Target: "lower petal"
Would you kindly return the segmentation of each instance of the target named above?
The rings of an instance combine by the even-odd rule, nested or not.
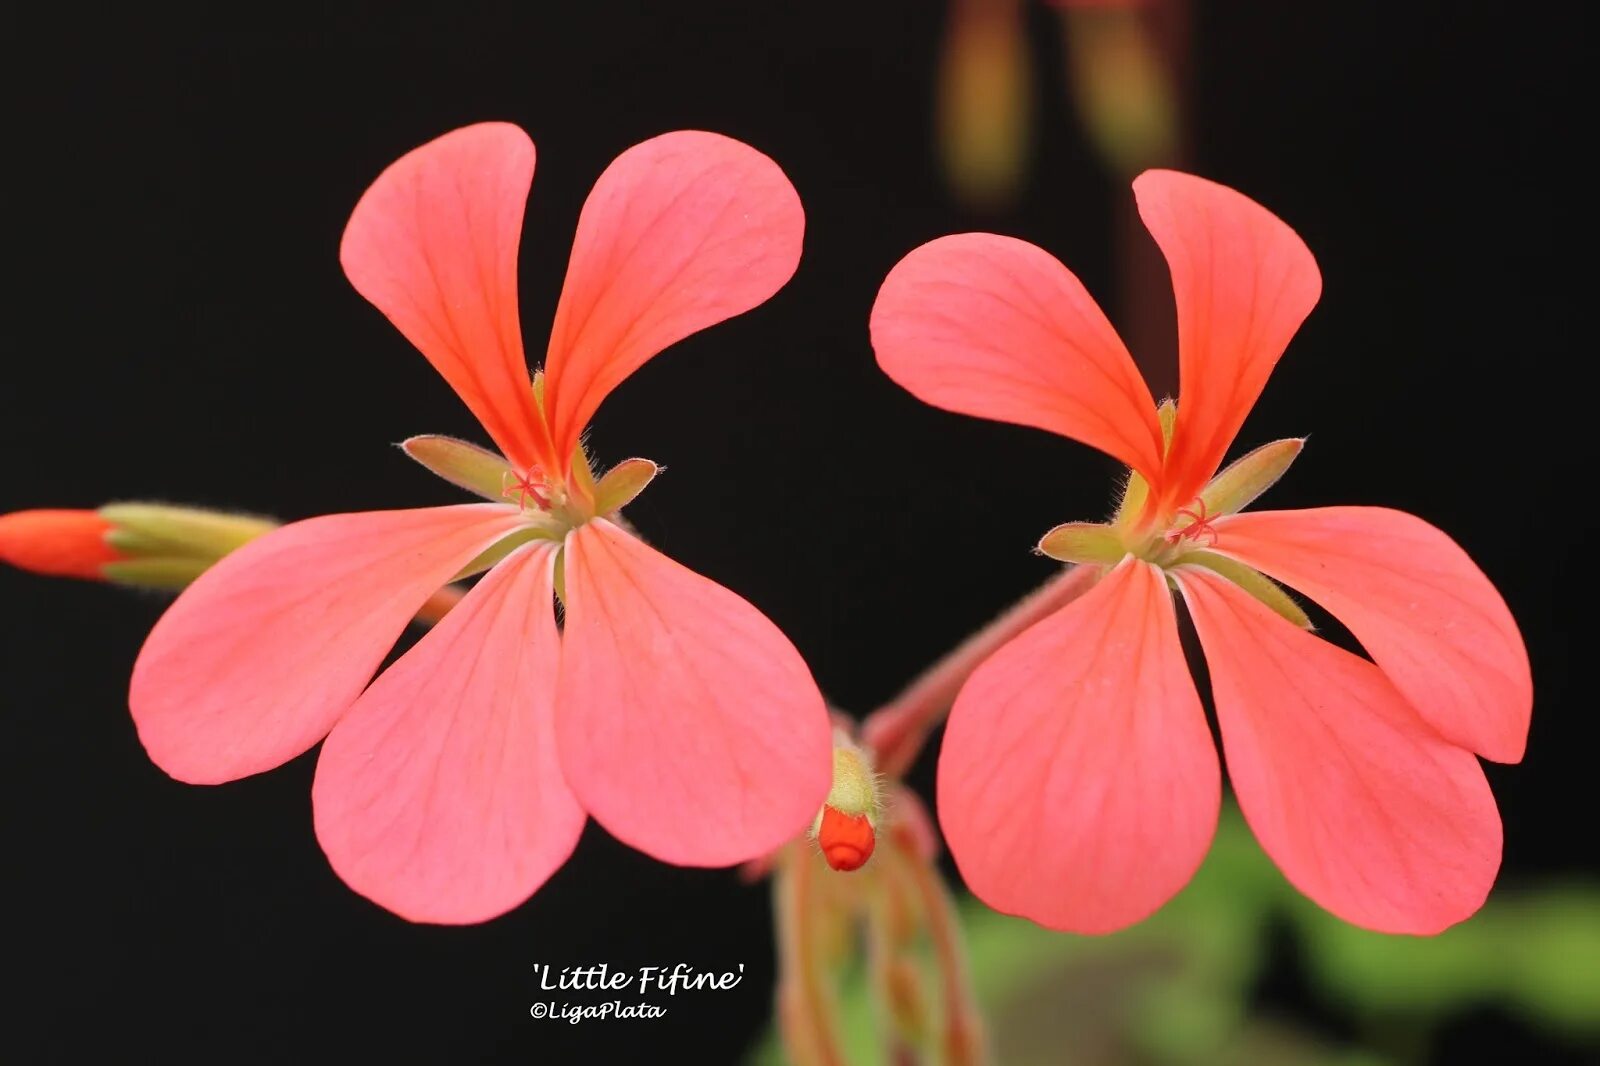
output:
[[[1231,780],[1245,816],[1263,847],[1298,890],[1346,921],[1384,933],[1434,934],[1472,915],[1482,904],[1499,870],[1502,824],[1481,767],[1473,754],[1439,738],[1376,666],[1290,624],[1225,580],[1205,570],[1182,568],[1176,574],[1205,649]]]
[[[831,731],[824,703],[804,661],[778,628],[744,599],[666,558],[607,520],[593,520],[568,536],[565,560],[565,624],[559,694],[558,737],[564,773],[584,806],[615,837],[663,861],[698,866],[729,865],[761,855],[803,832],[822,804],[831,784]]]
[[[1517,762],[1523,757],[1531,714],[1532,682],[1527,653],[1514,619],[1496,589],[1466,553],[1442,531],[1406,512],[1374,507],[1332,507],[1303,510],[1243,513],[1217,522],[1217,551],[1231,555],[1297,589],[1324,606],[1351,630],[1385,673],[1430,724],[1450,740],[1499,762]]]
[[[477,554],[520,524],[518,513],[503,506],[480,504],[325,516],[287,525],[246,544],[200,576],[169,608],[149,634],[132,671],[129,700],[139,737],[153,761],[174,778],[196,784],[221,783],[270,769],[310,749],[353,703],[420,605]]]
[[[1105,934],[1149,916],[1184,886],[1201,863],[1215,830],[1220,800],[1220,774],[1216,752],[1179,643],[1172,600],[1159,570],[1129,558],[1078,600],[1027,630],[987,660],[964,685],[951,714],[939,761],[938,809],[947,842],[969,888],[990,906],[1063,931]]]
[[[561,775],[554,744],[554,695],[560,647],[554,619],[552,581],[556,544],[537,541],[520,549],[496,566],[439,625],[375,681],[329,735],[319,758],[313,793],[316,834],[336,873],[357,892],[409,920],[453,924],[486,921],[523,903],[572,854],[585,818]]]

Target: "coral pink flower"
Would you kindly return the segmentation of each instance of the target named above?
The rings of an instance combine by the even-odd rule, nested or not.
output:
[[[1042,552],[1106,571],[1096,588],[1002,647],[970,677],[953,708],[939,764],[938,809],[952,851],[971,889],[993,906],[1057,929],[1105,933],[1150,915],[1190,880],[1212,838],[1220,800],[1219,762],[1179,643],[1171,587],[1183,596],[1204,648],[1233,789],[1257,837],[1294,886],[1338,916],[1376,930],[1431,934],[1463,919],[1480,907],[1499,867],[1502,826],[1476,754],[1511,763],[1522,757],[1533,695],[1525,648],[1502,598],[1457,544],[1421,519],[1391,509],[1355,507],[1236,514],[1287,469],[1302,442],[1271,443],[1215,473],[1282,351],[1321,293],[1314,258],[1290,227],[1239,193],[1187,174],[1150,170],[1133,183],[1140,213],[1169,261],[1177,298],[1182,392],[1178,404],[1157,406],[1113,328],[1074,275],[1044,251],[1019,240],[981,233],[943,237],[913,251],[886,278],[872,315],[872,339],[882,369],[920,399],[949,410],[1048,430],[1097,447],[1133,468],[1120,510],[1111,524],[1068,523],[1045,535]],[[1372,657],[1371,662],[1313,636],[1300,608],[1267,575],[1304,592],[1341,619]]]
[[[312,790],[316,833],[336,872],[357,891],[410,920],[452,923],[486,920],[521,903],[570,855],[588,813],[621,840],[659,859],[685,865],[729,865],[765,852],[804,831],[830,787],[831,728],[819,691],[796,650],[771,622],[743,599],[648,548],[616,514],[656,472],[653,463],[631,459],[595,483],[578,436],[605,396],[652,355],[687,335],[764,302],[791,277],[800,256],[804,216],[794,189],[773,161],[740,142],[705,132],[672,132],[628,149],[600,177],[581,213],[539,387],[528,376],[517,310],[516,264],[523,212],[534,169],[534,145],[518,127],[491,122],[454,131],[408,154],[385,171],[358,203],[342,239],[341,260],[349,278],[430,360],[477,416],[506,458],[440,437],[407,442],[414,458],[495,502],[312,518],[260,537],[206,572],[172,605],[150,634],[134,669],[129,700],[141,740],[156,763],[178,780],[213,784],[268,770],[325,739]],[[493,566],[452,612],[368,687],[368,682],[418,606],[449,580]],[[566,623],[558,630],[553,601],[561,596]]]

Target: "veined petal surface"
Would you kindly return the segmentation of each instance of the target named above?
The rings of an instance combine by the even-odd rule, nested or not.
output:
[[[535,541],[518,549],[489,572],[445,618],[371,685],[328,736],[319,757],[313,794],[316,834],[334,869],[354,890],[413,922],[468,923],[488,920],[521,904],[570,856],[586,819],[560,772],[554,736],[555,690],[561,648],[554,618],[553,570],[558,544]]]
[[[552,452],[547,430],[535,407],[518,318],[517,259],[526,202],[534,173],[535,149],[529,137],[515,125],[491,121],[454,130],[408,153],[385,170],[360,199],[345,229],[339,260],[353,286],[391,320],[459,394],[501,450],[519,469],[548,464],[571,452]]]
[[[129,699],[139,737],[154,762],[176,779],[199,784],[221,783],[273,768],[311,748],[355,701],[418,608],[465,564],[522,522],[513,509],[489,503],[444,507],[331,515],[289,524],[248,543],[199,576],[168,609],[148,635],[133,669]]]
[[[893,268],[882,285],[871,315],[871,340],[880,366],[892,379],[924,402],[950,411],[1043,429],[1096,447],[1156,481],[1161,470],[1163,443],[1154,401],[1120,338],[1077,278],[1049,253],[1024,241],[984,232],[941,237],[912,251]]]
[[[1288,343],[1321,295],[1321,278],[1315,260],[1299,236],[1271,212],[1235,190],[1195,176],[1167,170],[1149,170],[1132,183],[1140,215],[1169,263],[1177,305],[1180,381],[1178,410],[1160,505],[1164,514],[1191,501],[1217,469]]]
[[[1484,902],[1500,866],[1502,835],[1500,817],[1481,767],[1473,754],[1438,737],[1375,665],[1289,623],[1228,581],[1201,568],[1180,568],[1175,572],[1205,650],[1232,785],[1246,819],[1262,846],[1297,889],[1345,921],[1380,932],[1432,935],[1471,916]]]
[[[771,621],[738,595],[670,560],[609,521],[597,518],[568,535],[565,554],[565,622],[558,704],[558,739],[565,776],[585,808],[615,837],[659,859],[681,865],[718,866],[749,860],[803,832],[829,792],[832,776],[831,728],[821,695],[799,653]]]
[[[1247,512],[1217,521],[1218,551],[1236,558],[1297,589],[1325,607],[1349,628],[1391,681],[1426,720],[1446,738],[1497,762],[1517,762],[1523,757],[1531,715],[1533,692],[1528,655],[1517,625],[1499,592],[1459,545],[1437,528],[1409,513],[1378,507],[1330,507],[1300,510]]]
[[[1130,556],[1087,593],[1005,645],[973,673],[955,703],[943,741],[938,772],[938,812],[947,843],[970,889],[992,907],[1059,930],[1105,934],[1147,917],[1186,885],[1200,864],[1214,835],[1220,802],[1220,771],[1216,751],[1179,642],[1172,597],[1159,570]]]
[[[775,162],[750,146],[715,133],[680,131],[657,136],[625,151],[601,175],[582,209],[545,362],[546,399],[557,455],[570,456],[585,426],[606,395],[655,354],[693,333],[758,306],[777,292],[795,273],[801,253],[805,217],[797,192]]]

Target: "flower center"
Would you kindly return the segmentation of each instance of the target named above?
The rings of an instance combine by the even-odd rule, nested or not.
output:
[[[571,484],[548,477],[540,467],[534,466],[522,471],[507,469],[502,476],[501,498],[514,503],[524,515],[532,511],[535,518],[554,523],[563,532],[584,524],[596,515],[592,490],[586,495],[575,489]]]
[[[1197,497],[1186,506],[1178,509],[1165,521],[1152,530],[1141,532],[1126,530],[1122,535],[1122,550],[1131,552],[1138,557],[1159,567],[1166,568],[1179,564],[1193,553],[1215,547],[1220,537],[1213,522],[1223,516],[1209,506],[1204,498]]]
[[[530,498],[538,509],[546,511],[551,510],[551,491],[541,469],[534,467],[525,472],[518,472],[509,469],[504,473],[501,494],[502,498],[516,500],[519,510],[525,511]]]
[[[1184,523],[1173,526],[1162,536],[1167,544],[1175,546],[1188,539],[1198,544],[1203,537],[1210,537],[1207,546],[1216,545],[1217,533],[1207,514],[1207,507],[1204,499],[1198,496],[1191,507],[1179,508],[1175,513],[1175,519],[1188,519]]]

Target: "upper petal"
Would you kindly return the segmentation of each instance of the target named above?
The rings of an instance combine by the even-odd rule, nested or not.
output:
[[[882,285],[871,314],[871,340],[880,366],[892,379],[925,402],[955,412],[1044,429],[1089,444],[1117,458],[1154,481],[1160,472],[1163,442],[1154,402],[1129,354],[1102,311],[1071,272],[1047,252],[1024,241],[984,232],[941,237],[912,251],[893,268]]]
[[[556,729],[566,778],[586,809],[617,838],[659,859],[685,865],[726,865],[753,858],[800,834],[815,815],[831,785],[832,750],[829,720],[820,693],[799,653],[773,623],[737,595],[670,560],[606,520],[593,520],[569,535],[565,558],[565,622]]]
[[[419,606],[466,563],[520,523],[516,511],[489,503],[447,507],[332,515],[289,524],[245,545],[202,574],[165,612],[146,639],[132,672],[129,700],[139,737],[153,761],[173,777],[192,783],[219,783],[270,769],[312,747],[353,703]]]
[[[1223,578],[1199,568],[1180,568],[1176,573],[1205,650],[1231,780],[1246,818],[1263,847],[1298,890],[1346,921],[1382,932],[1432,935],[1466,918],[1480,907],[1495,879],[1501,856],[1501,826],[1494,800],[1476,757],[1435,735],[1376,666],[1288,623]]]
[[[1191,501],[1218,466],[1289,341],[1321,295],[1321,277],[1314,259],[1299,236],[1271,212],[1234,190],[1188,174],[1151,169],[1133,182],[1139,212],[1169,263],[1177,304],[1181,392],[1161,504],[1167,510]]]
[[[1486,576],[1449,536],[1416,516],[1387,508],[1334,507],[1304,510],[1249,512],[1217,521],[1218,551],[1248,563],[1321,603],[1350,629],[1403,695],[1444,737],[1495,761],[1516,762],[1523,756],[1531,716],[1532,682],[1526,649],[1510,610]]]
[[[504,454],[522,469],[552,461],[547,433],[535,407],[518,319],[517,260],[524,210],[534,171],[535,149],[527,134],[512,124],[492,122],[456,129],[410,152],[386,169],[360,199],[345,229],[340,250],[341,263],[351,283],[410,339],[464,400]]]
[[[776,163],[748,145],[714,133],[681,130],[659,136],[626,150],[601,175],[583,207],[546,357],[547,403],[557,453],[568,457],[592,414],[612,389],[656,353],[684,337],[757,306],[777,292],[795,272],[801,252],[805,218],[797,193]]]
[[[521,904],[568,858],[581,833],[585,816],[562,778],[555,750],[553,710],[560,646],[554,619],[552,577],[557,544],[537,541],[519,549],[489,572],[445,618],[371,685],[330,733],[320,753],[313,792],[316,834],[334,869],[356,891],[411,921],[466,923],[488,920]]]
[[[1179,643],[1171,596],[1158,569],[1129,557],[1088,593],[1003,646],[972,675],[955,702],[943,743],[938,770],[938,813],[949,847],[970,889],[992,907],[1062,930],[1099,934],[1122,928],[1151,914],[1184,886],[1198,868],[1214,834],[1221,797],[1218,758]]]

